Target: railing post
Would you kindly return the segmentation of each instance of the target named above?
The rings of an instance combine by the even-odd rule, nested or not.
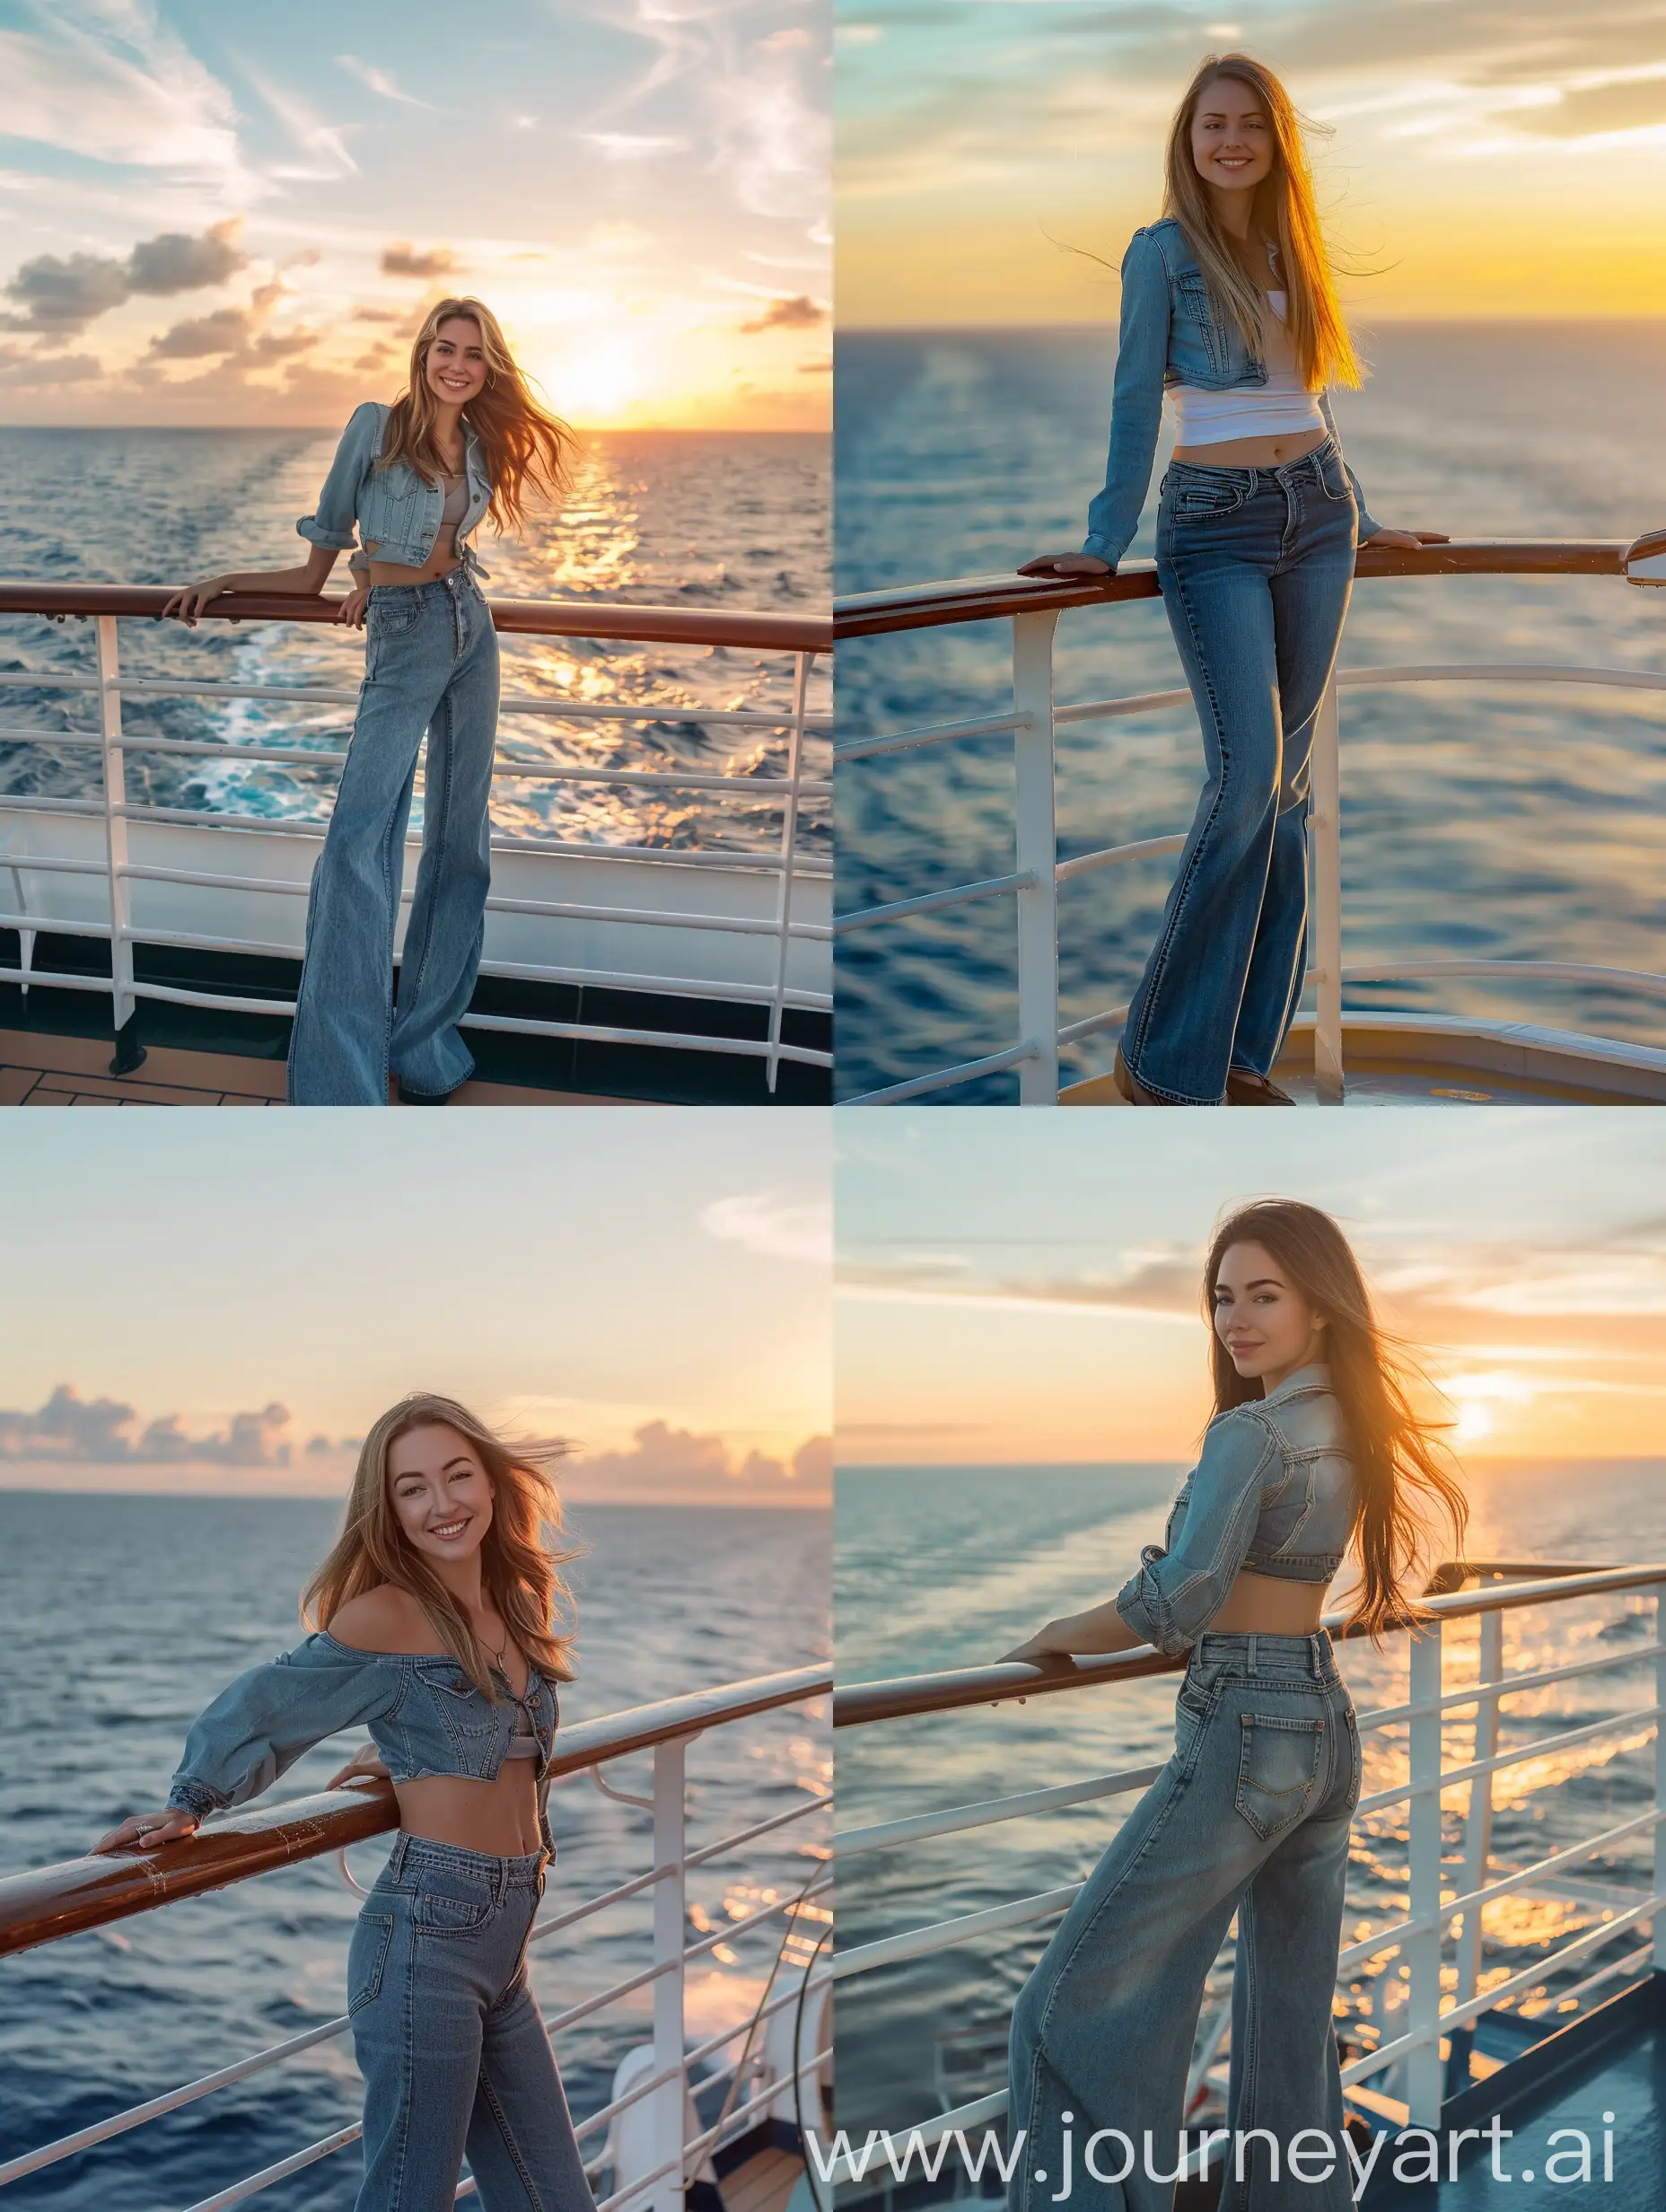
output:
[[[1334,670],[1318,709],[1312,741],[1311,828],[1314,857],[1314,940],[1313,964],[1317,997],[1314,1044],[1316,1093],[1320,1103],[1337,1104],[1343,1102],[1342,981],[1338,692]]]
[[[1477,1776],[1471,1786],[1462,1865],[1461,1891],[1467,1894],[1483,1886],[1490,1857],[1493,1811],[1493,1776]],[[1457,2003],[1460,2006],[1477,1994],[1481,1951],[1481,1910],[1472,1907],[1464,1912],[1457,1948]],[[1503,1614],[1495,1611],[1481,1616],[1478,1683],[1497,1683],[1503,1673]],[[1477,1761],[1495,1756],[1498,1741],[1498,1695],[1483,1690],[1477,1704],[1472,1758]],[[1454,2030],[1445,2079],[1448,2097],[1467,2084],[1474,2028],[1469,2025]]]
[[[1657,1815],[1666,1811],[1666,1716],[1656,1719],[1654,1808]],[[1653,1895],[1666,1899],[1666,1826],[1657,1819],[1654,1833]],[[1656,1973],[1666,1973],[1666,1906],[1662,1906],[1653,1916],[1653,1966]],[[1655,1642],[1666,1646],[1666,1583],[1656,1587]],[[1666,1651],[1656,1657],[1655,1705],[1666,1708]]]
[[[656,1743],[653,1753],[653,1864],[673,1869],[654,1884],[653,1940],[654,1966],[667,1969],[653,1981],[653,2070],[656,2075],[671,2072],[671,2078],[650,2093],[653,2169],[675,2160],[671,2171],[652,2186],[651,2212],[682,2212],[684,2201],[682,2164],[685,2126],[684,2009],[686,1923],[685,1813],[685,1739],[679,1738]]]
[[[117,622],[115,616],[101,615],[96,620],[102,778],[105,813],[112,979],[112,1015],[116,1048],[110,1072],[116,1076],[133,1072],[145,1058],[133,1026],[137,1007],[134,991],[130,882],[124,872],[127,864],[127,822],[122,810],[126,803]]]
[[[1021,1040],[1036,1045],[1036,1055],[1017,1066],[1021,1105],[1057,1104],[1058,972],[1052,646],[1058,617],[1056,610],[1014,616],[1013,623],[1014,711],[1028,717],[1027,725],[1014,732],[1016,871],[1033,874],[1035,882],[1015,892],[1018,923],[1018,1012]]]
[[[801,790],[802,735],[811,655],[802,652],[795,654],[792,717],[789,734],[786,793],[784,800],[779,887],[776,913],[777,941],[774,992],[769,1014],[767,1084],[770,1094],[776,1093],[791,940],[790,928]]]
[[[1442,2102],[1442,2066],[1439,2050],[1442,1839],[1439,1778],[1442,1771],[1442,1715],[1437,1710],[1417,1713],[1408,1723],[1409,1780],[1414,1793],[1408,1800],[1408,1908],[1411,1919],[1429,1921],[1429,1928],[1407,1938],[1405,1955],[1409,1969],[1408,2031],[1425,2038],[1408,2053],[1405,2070],[1409,2124],[1430,2129],[1438,2127]],[[1412,1635],[1410,1665],[1410,1700],[1414,1707],[1437,1706],[1442,1691],[1442,1628],[1438,1619]]]

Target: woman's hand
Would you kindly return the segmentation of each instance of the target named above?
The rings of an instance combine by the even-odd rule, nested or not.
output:
[[[166,603],[162,611],[164,618],[176,618],[192,628],[212,601],[233,589],[235,578],[228,574],[213,578],[205,583],[187,587],[173,593]]]
[[[1368,548],[1381,549],[1414,549],[1423,545],[1451,543],[1450,533],[1423,531],[1406,531],[1384,528],[1377,530],[1372,536],[1360,541],[1360,550]]]
[[[199,1824],[196,1816],[181,1809],[165,1809],[160,1812],[131,1815],[92,1848],[95,1855],[148,1849],[194,1834]]]
[[[1047,1640],[1048,1630],[1044,1628],[1018,1646],[1002,1655],[995,1663],[1002,1664],[1021,1662],[1044,1666],[1057,1667],[1073,1663],[1068,1655],[1051,1646]]]
[[[338,622],[355,628],[364,628],[371,586],[367,584],[354,586],[340,601],[335,619]]]
[[[1077,552],[1037,557],[1019,566],[1017,573],[1026,575],[1055,575],[1065,578],[1109,575],[1114,573],[1112,565],[1097,557]]]
[[[355,1778],[390,1780],[390,1770],[373,1743],[366,1743],[352,1760],[331,1778],[328,1786],[332,1789],[340,1786]]]

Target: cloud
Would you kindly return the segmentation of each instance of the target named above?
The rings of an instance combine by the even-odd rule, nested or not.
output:
[[[366,87],[384,99],[433,112],[433,104],[404,92],[397,84],[388,72],[348,53],[336,57],[339,65],[359,79]]]
[[[66,336],[77,334],[93,320],[137,295],[169,296],[220,284],[248,265],[248,258],[235,244],[240,221],[232,217],[196,236],[172,232],[136,243],[125,259],[83,253],[66,256],[41,255],[22,264],[4,289],[22,312],[0,317],[0,327]]]
[[[288,1409],[277,1402],[232,1414],[223,1432],[205,1436],[189,1436],[177,1413],[156,1417],[134,1434],[139,1418],[132,1406],[107,1398],[83,1400],[72,1384],[59,1384],[42,1406],[32,1412],[0,1409],[0,1459],[49,1461],[75,1464],[209,1464],[249,1468],[282,1467],[290,1463],[290,1446],[284,1435],[292,1420]]]
[[[227,307],[200,318],[180,321],[152,341],[148,357],[159,359],[210,357],[240,351],[249,339],[250,319],[249,310]]]
[[[686,151],[688,145],[688,139],[677,136],[603,132],[580,134],[584,143],[595,147],[608,160],[617,162],[649,159],[663,154]]]
[[[807,294],[776,299],[758,319],[741,324],[741,332],[751,335],[776,329],[796,329],[818,327],[826,318],[828,311]]]
[[[384,276],[429,277],[450,274],[458,268],[457,259],[452,249],[441,246],[418,252],[410,241],[398,241],[384,247],[379,265]]]
[[[714,1199],[701,1211],[701,1227],[719,1241],[738,1242],[758,1255],[830,1265],[832,1252],[830,1202],[825,1198],[804,1199],[774,1189]]]
[[[13,389],[49,389],[96,380],[105,373],[101,363],[91,354],[31,355],[16,347],[0,347],[0,387]]]
[[[101,5],[92,0],[62,0],[49,13],[41,10],[35,28],[0,30],[0,134],[56,147],[101,163],[130,164],[162,171],[177,182],[216,192],[221,205],[243,201],[256,188],[237,145],[235,105],[230,92],[147,6],[123,0]]]
[[[777,1458],[753,1450],[737,1457],[723,1435],[676,1428],[657,1418],[635,1429],[631,1449],[575,1457],[565,1462],[567,1479],[579,1479],[586,1489],[605,1487],[626,1497],[636,1491],[696,1495],[758,1493],[794,1488],[808,1493],[825,1490],[831,1469],[831,1441],[823,1435],[809,1439],[795,1451],[790,1468]]]

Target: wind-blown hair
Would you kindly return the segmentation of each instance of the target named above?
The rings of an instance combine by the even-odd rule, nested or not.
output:
[[[465,296],[443,299],[427,313],[413,344],[408,387],[391,407],[377,467],[402,459],[433,483],[441,480],[446,466],[434,438],[438,404],[425,374],[428,351],[443,322],[466,319],[478,326],[487,372],[485,386],[462,409],[463,418],[478,434],[493,492],[487,512],[499,531],[518,528],[524,520],[527,490],[551,499],[566,485],[573,437],[569,428],[534,396],[528,379],[514,360],[497,320],[480,300]]]
[[[1333,383],[1355,388],[1363,376],[1338,299],[1331,261],[1322,233],[1300,116],[1282,84],[1268,68],[1240,52],[1205,57],[1175,113],[1166,147],[1163,214],[1180,223],[1219,312],[1235,324],[1256,356],[1264,353],[1263,293],[1247,275],[1217,217],[1211,194],[1192,157],[1191,133],[1198,102],[1211,83],[1227,77],[1253,93],[1266,118],[1274,145],[1274,168],[1255,189],[1250,226],[1276,243],[1287,302],[1285,325],[1303,381],[1311,391]]]
[[[1214,1293],[1223,1254],[1232,1245],[1255,1243],[1264,1248],[1306,1302],[1326,1320],[1325,1356],[1342,1416],[1360,1503],[1352,1543],[1362,1567],[1362,1583],[1350,1619],[1377,1640],[1388,1629],[1416,1625],[1428,1617],[1409,1587],[1415,1569],[1426,1566],[1429,1508],[1445,1514],[1460,1556],[1469,1512],[1462,1488],[1446,1464],[1444,1448],[1410,1403],[1407,1385],[1425,1380],[1406,1347],[1388,1335],[1378,1322],[1357,1260],[1339,1225],[1325,1212],[1296,1200],[1254,1201],[1233,1209],[1217,1225],[1206,1263],[1202,1300],[1210,1326],[1215,1413],[1263,1397],[1261,1380],[1240,1375],[1214,1327]]]
[[[346,1602],[380,1585],[392,1584],[414,1595],[443,1644],[487,1698],[498,1698],[486,1655],[463,1611],[429,1563],[408,1542],[393,1507],[387,1474],[388,1453],[394,1441],[419,1426],[443,1425],[472,1444],[493,1485],[493,1518],[481,1546],[482,1584],[515,1642],[539,1672],[558,1681],[572,1679],[571,1637],[551,1625],[570,1613],[570,1597],[559,1568],[579,1554],[558,1547],[563,1527],[559,1497],[548,1466],[571,1448],[561,1441],[532,1443],[502,1437],[455,1400],[434,1393],[415,1392],[399,1401],[373,1422],[360,1451],[340,1538],[306,1586],[302,1607],[307,1623],[324,1628]]]

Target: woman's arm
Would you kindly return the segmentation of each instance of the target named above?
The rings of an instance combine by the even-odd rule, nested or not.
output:
[[[1168,271],[1160,246],[1147,232],[1138,232],[1131,241],[1121,265],[1122,292],[1106,483],[1089,505],[1086,538],[1078,553],[1039,557],[1022,566],[1020,574],[1096,575],[1113,571],[1134,537],[1149,485],[1161,422],[1171,315]]]
[[[319,595],[336,563],[338,550],[314,544],[304,562],[283,570],[230,572],[174,592],[162,610],[164,617],[177,618],[191,628],[214,599],[233,592],[256,591],[282,594]]]
[[[1049,1621],[1025,1643],[1003,1655],[1003,1662],[1029,1661],[1042,1663],[1065,1656],[1105,1655],[1136,1647],[1143,1639],[1132,1631],[1118,1611],[1115,1602],[1109,1601],[1077,1614]]]
[[[1114,1600],[1116,1611],[1138,1639],[1174,1655],[1196,1642],[1225,1600],[1248,1552],[1260,1513],[1266,1480],[1283,1474],[1284,1458],[1274,1435],[1260,1418],[1246,1409],[1214,1422],[1206,1434],[1180,1532],[1171,1551],[1154,1545],[1144,1548],[1140,1567]]]

